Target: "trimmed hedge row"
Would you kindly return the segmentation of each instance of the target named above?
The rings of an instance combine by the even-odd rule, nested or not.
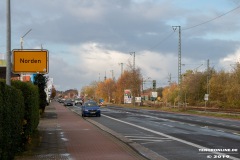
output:
[[[34,130],[36,130],[37,127],[39,123],[39,117],[40,119],[39,110],[39,98],[38,87],[29,82],[13,81],[12,84],[15,88],[20,89],[23,94],[24,100],[25,111],[24,114],[24,126],[23,124],[24,130],[23,134],[25,142],[26,141],[28,141]]]
[[[0,159],[13,159],[14,155],[19,151],[21,150],[22,146],[23,121],[24,115],[24,100],[21,91],[13,87],[10,87],[4,84],[4,82],[0,82],[0,115],[0,127],[1,125],[0,134]]]
[[[4,80],[0,80],[0,160],[6,160],[13,159],[16,154],[24,149],[25,144],[27,144],[33,132],[37,128],[39,121],[39,99],[38,88],[34,85],[30,83],[23,82],[17,81],[12,81],[12,86],[7,86]]]

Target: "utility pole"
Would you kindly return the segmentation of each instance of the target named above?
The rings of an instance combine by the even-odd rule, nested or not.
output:
[[[11,5],[10,0],[7,0],[6,7],[6,33],[7,31],[6,36],[6,59],[7,63],[6,68],[6,84],[10,86],[11,86]]]
[[[135,52],[130,52],[130,55],[133,55],[133,77],[135,77]],[[133,95],[132,93],[133,100],[132,98],[134,106],[135,106],[135,93],[133,92],[132,91]],[[133,81],[132,83],[131,86],[132,84],[131,90],[134,91],[135,89],[133,88],[135,88],[133,83],[134,83]]]
[[[210,62],[208,58],[207,63],[207,93],[208,95],[210,91],[209,90],[209,85],[210,71],[210,63],[209,65]]]
[[[133,70],[135,70],[135,52],[130,52],[130,55],[133,55]]]
[[[206,93],[204,97],[205,103],[205,112],[207,107],[207,102],[209,99],[209,91],[210,93],[209,89],[209,85],[210,73],[209,60],[208,58],[207,63],[207,95]]]
[[[107,77],[106,76],[106,70],[105,73],[104,81],[106,81]]]
[[[171,73],[170,73],[168,78],[169,86],[171,85],[171,80],[172,76],[171,78]]]
[[[178,97],[179,95],[178,107],[180,106],[181,92],[181,82],[182,78],[181,73],[181,26],[172,26],[172,27],[174,31],[174,33],[177,29],[178,27],[179,33],[179,37],[178,52],[178,82],[179,90]]]
[[[112,79],[115,80],[114,74],[114,70],[110,70],[110,71],[112,74]]]
[[[119,63],[120,66],[121,64],[121,76],[123,73],[123,63]]]

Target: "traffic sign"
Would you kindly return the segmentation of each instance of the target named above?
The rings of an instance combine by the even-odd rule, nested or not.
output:
[[[204,100],[207,101],[209,100],[209,94],[205,94],[204,96]]]
[[[47,74],[49,65],[47,64],[49,63],[48,56],[48,50],[14,50],[12,51],[13,55],[13,67],[12,69],[13,73],[34,73]]]

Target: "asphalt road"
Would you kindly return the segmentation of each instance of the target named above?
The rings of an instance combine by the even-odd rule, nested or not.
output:
[[[102,113],[102,117],[87,117],[86,120],[93,120],[122,135],[131,141],[135,142],[164,157],[170,160],[187,160],[226,159],[240,159],[240,121],[206,117],[193,115],[179,114],[155,111],[148,110],[130,109],[115,106],[113,107],[108,106],[101,109]],[[80,113],[80,106],[71,107],[74,111]]]

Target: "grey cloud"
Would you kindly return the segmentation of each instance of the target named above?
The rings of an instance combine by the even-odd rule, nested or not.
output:
[[[188,1],[183,2],[178,7],[179,1],[159,0],[146,0],[144,1],[130,0],[52,0],[12,0],[12,39],[13,47],[19,47],[19,40],[22,35],[31,28],[32,32],[27,36],[24,43],[29,47],[34,46],[38,46],[42,43],[50,50],[52,55],[64,56],[68,54],[69,46],[77,46],[91,42],[99,44],[104,48],[104,52],[116,51],[127,54],[133,51],[140,55],[145,51],[150,51],[163,56],[173,55],[177,58],[178,50],[178,31],[170,36],[173,31],[171,25],[180,25],[182,28],[182,57],[194,61],[210,59],[216,61],[223,57],[236,51],[239,47],[239,41],[237,38],[233,39],[228,39],[228,35],[234,35],[239,34],[239,10],[211,22],[189,30],[184,30],[184,28],[193,26],[204,22],[224,13],[228,9],[224,10],[218,6],[209,9],[201,8],[197,10],[190,7]],[[63,63],[58,59],[51,62],[51,66],[50,71],[55,73],[53,75],[59,85],[65,83],[59,77],[63,72],[67,75],[66,78],[71,77],[74,83],[78,83],[79,76],[74,76],[70,71],[87,74],[80,69],[66,63],[64,70],[61,65]],[[5,1],[0,1],[0,19],[2,20],[0,33],[5,37]],[[239,4],[232,1],[220,1],[230,5],[233,7]],[[0,46],[4,46],[6,39],[0,38]],[[5,48],[1,47],[0,48],[5,51]],[[82,80],[87,82],[87,78]],[[196,0],[194,3],[200,2]]]

